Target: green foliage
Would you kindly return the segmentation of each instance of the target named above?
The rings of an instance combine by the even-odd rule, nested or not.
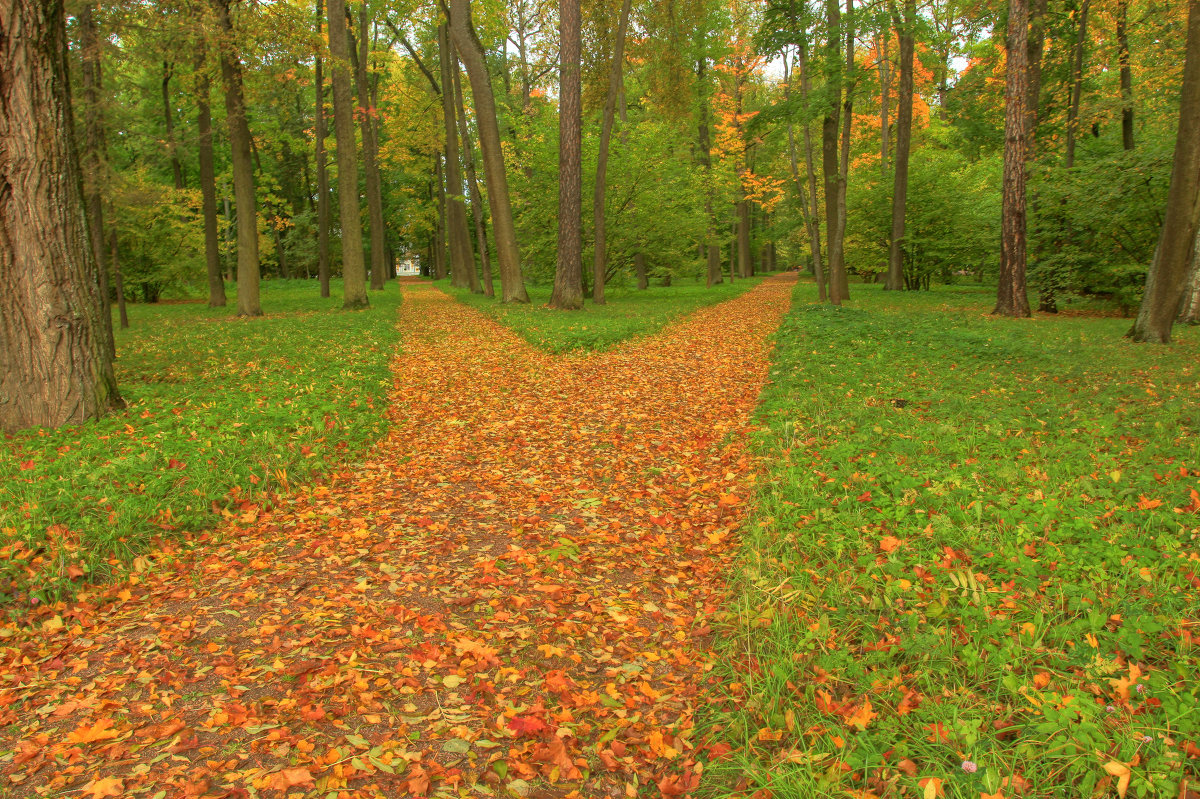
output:
[[[894,295],[863,286],[852,308],[796,306],[778,333],[772,377],[763,397],[759,451],[771,461],[744,546],[742,571],[720,641],[733,702],[708,720],[739,753],[711,763],[706,773],[780,796],[844,796],[853,788],[881,795],[922,795],[921,779],[939,779],[946,797],[1113,795],[1121,763],[1132,770],[1129,797],[1174,796],[1183,777],[1196,780],[1200,654],[1194,634],[1200,527],[1200,387],[1196,366],[1200,339],[1191,330],[1171,349],[1149,349],[1122,341],[1123,322],[1109,319],[1000,320],[983,315],[993,299],[987,290],[936,288],[929,293]]]
[[[997,271],[1000,212],[1000,160],[991,158],[970,162],[956,151],[928,145],[911,154],[904,247],[905,279],[908,288],[928,288],[931,278],[949,284],[959,273],[969,273],[977,279],[994,276]],[[887,271],[893,179],[890,174],[882,179],[877,168],[860,168],[852,177],[847,199],[849,219],[854,220],[845,233],[848,268],[861,276]]]
[[[735,297],[757,284],[761,278],[752,278],[707,288],[701,283],[676,283],[669,287],[654,286],[643,291],[611,285],[606,292],[606,304],[599,306],[587,302],[581,311],[562,311],[550,309],[547,304],[551,295],[551,286],[529,286],[530,304],[500,304],[491,299],[443,284],[438,286],[463,302],[481,310],[500,323],[512,329],[533,345],[551,353],[603,350],[629,339],[653,334],[670,322],[694,310]]]
[[[98,422],[57,430],[31,430],[7,438],[0,449],[0,578],[8,601],[45,601],[69,589],[73,576],[100,580],[150,546],[154,537],[201,530],[232,513],[241,513],[270,501],[271,493],[315,477],[362,451],[387,429],[383,400],[391,383],[389,364],[398,344],[394,319],[400,293],[394,288],[373,295],[369,311],[340,312],[340,297],[320,300],[315,282],[269,281],[262,285],[265,318],[231,319],[229,308],[211,309],[199,304],[130,305],[131,329],[118,335],[117,378],[129,407]]]

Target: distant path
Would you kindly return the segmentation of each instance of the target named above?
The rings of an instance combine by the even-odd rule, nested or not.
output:
[[[246,514],[181,562],[160,564],[136,581],[98,590],[62,615],[66,627],[30,633],[0,630],[0,780],[16,783],[15,795],[154,796],[324,795],[341,789],[357,796],[453,795],[624,796],[628,786],[655,784],[668,797],[688,792],[698,779],[693,717],[709,680],[708,616],[717,609],[749,488],[743,432],[767,371],[768,340],[788,305],[793,279],[779,276],[728,302],[700,310],[653,336],[598,355],[566,357],[543,355],[508,331],[428,285],[407,285],[400,318],[405,354],[396,361],[392,432],[359,470],[294,496],[272,512]]]

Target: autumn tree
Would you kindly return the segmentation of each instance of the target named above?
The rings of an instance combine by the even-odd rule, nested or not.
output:
[[[337,143],[338,196],[342,237],[343,284],[344,292],[343,307],[352,309],[368,307],[358,185],[358,164],[354,128],[354,104],[351,84],[348,29],[345,0],[328,0],[328,21],[331,81],[334,105],[335,134]]]
[[[112,356],[106,344],[97,255],[90,241],[73,138],[63,3],[16,0],[0,5],[0,135],[0,253],[0,430],[11,432],[34,426],[60,426],[97,418],[122,404],[112,368]]]
[[[582,305],[582,219],[581,215],[582,173],[581,43],[581,14],[579,0],[560,0],[559,192],[557,262],[551,306],[562,309],[579,309]],[[596,295],[597,302],[603,303],[603,274]]]
[[[1005,108],[1005,134],[1001,249],[998,297],[993,314],[1022,317],[1030,316],[1026,287],[1026,144],[1028,120],[1026,105],[1028,86],[1028,13],[1027,0],[1009,0]]]
[[[900,64],[896,152],[893,179],[892,212],[887,279],[885,283],[885,290],[900,290],[904,287],[903,256],[911,140],[912,136],[914,79],[913,73],[915,44],[914,39],[917,16],[915,0],[905,0],[903,19],[892,2],[891,9],[894,24],[899,34]]]
[[[1189,0],[1186,51],[1179,117],[1170,186],[1159,244],[1149,270],[1143,300],[1134,324],[1128,335],[1137,342],[1169,343],[1172,326],[1179,312],[1193,261],[1197,228],[1200,223],[1200,0]]]

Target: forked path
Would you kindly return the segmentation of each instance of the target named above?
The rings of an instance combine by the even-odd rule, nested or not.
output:
[[[176,560],[165,556],[133,582],[97,590],[34,634],[9,628],[0,646],[0,795],[57,796],[452,796],[685,794],[697,785],[704,758],[692,718],[711,684],[707,618],[719,605],[751,477],[743,434],[766,373],[769,339],[788,304],[792,281],[773,277],[737,299],[701,310],[648,339],[588,357],[552,357],[429,286],[408,287],[400,317],[405,354],[396,361],[392,432],[361,468],[285,500],[274,510],[236,520],[212,543]]]

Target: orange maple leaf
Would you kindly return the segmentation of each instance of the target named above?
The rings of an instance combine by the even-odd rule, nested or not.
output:
[[[113,721],[109,718],[103,718],[90,726],[82,725],[67,736],[67,742],[72,743],[88,743],[117,737],[118,733],[113,727]]]
[[[314,779],[307,768],[293,768],[279,771],[272,775],[269,781],[269,786],[276,790],[285,790],[291,787],[304,784],[313,783]]]
[[[860,730],[864,730],[868,723],[879,714],[874,712],[869,698],[867,698],[861,706],[852,714],[846,717],[846,721]]]
[[[109,777],[91,781],[83,788],[83,794],[98,799],[123,795],[124,787],[123,779]]]

